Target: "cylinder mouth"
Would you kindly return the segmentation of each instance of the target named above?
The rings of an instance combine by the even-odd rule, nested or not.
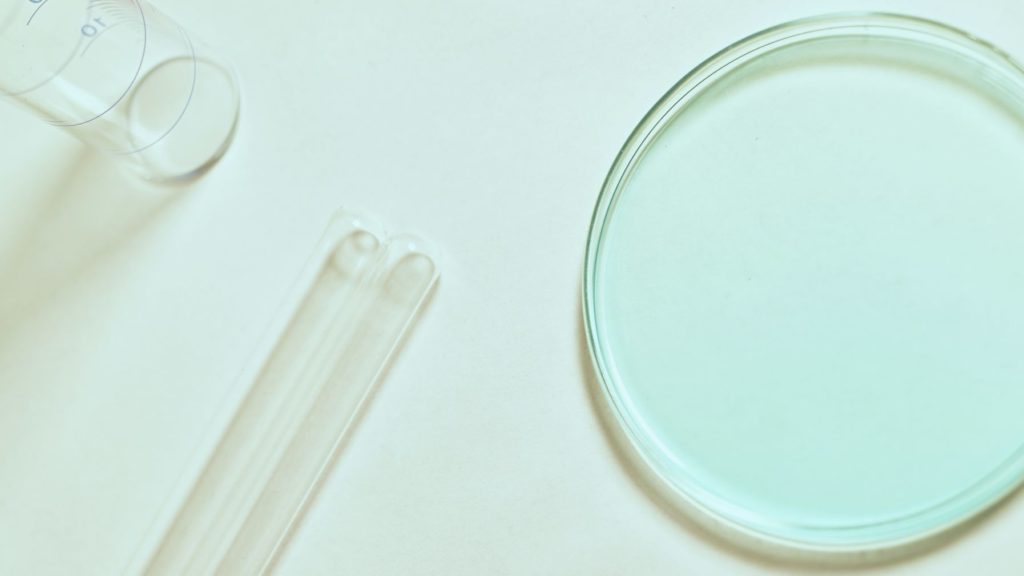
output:
[[[240,100],[236,77],[228,65],[193,56],[171,59],[153,68],[139,80],[128,101],[128,128],[133,149],[121,154],[133,162],[146,178],[159,182],[175,182],[191,180],[204,174],[221,159],[230,146],[236,132],[239,116]]]

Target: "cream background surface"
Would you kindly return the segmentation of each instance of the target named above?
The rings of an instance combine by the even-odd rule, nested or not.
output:
[[[796,570],[735,551],[661,510],[620,463],[595,414],[579,326],[578,282],[589,216],[605,172],[626,136],[656,99],[700,60],[748,33],[789,19],[837,10],[884,9],[939,19],[973,32],[1024,60],[1024,5],[1014,1],[772,2],[488,2],[212,2],[163,0],[158,5],[236,62],[243,85],[243,120],[237,141],[222,164],[198,184],[186,190],[144,190],[59,132],[6,105],[0,115],[0,574],[117,574],[136,563],[155,524],[222,424],[241,387],[239,379],[335,208],[373,214],[396,231],[413,231],[436,242],[444,256],[440,289],[362,421],[278,567],[281,574],[739,574],[789,574]],[[1024,569],[1024,499],[1018,494],[953,543],[920,558],[865,571],[874,574],[1020,574]]]

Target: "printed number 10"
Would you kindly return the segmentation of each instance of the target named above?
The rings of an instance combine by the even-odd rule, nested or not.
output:
[[[102,20],[101,18],[97,17],[92,19],[81,27],[81,32],[84,37],[94,37],[107,26]],[[47,2],[49,0],[28,0],[29,3],[34,4],[41,5]]]

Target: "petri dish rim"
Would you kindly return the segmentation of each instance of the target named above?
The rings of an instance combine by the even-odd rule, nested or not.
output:
[[[636,417],[615,366],[614,356],[603,336],[596,294],[599,289],[600,260],[604,233],[624,185],[654,140],[692,100],[730,71],[773,50],[803,42],[832,37],[875,36],[921,43],[982,64],[995,73],[983,79],[997,84],[1008,79],[1013,97],[1024,98],[1024,68],[1001,49],[964,31],[945,24],[913,16],[879,12],[849,12],[798,19],[762,30],[735,42],[703,61],[670,89],[641,120],[618,153],[603,184],[592,218],[586,246],[582,288],[584,330],[606,417],[640,472],[669,503],[706,527],[738,543],[771,552],[798,552],[831,556],[911,548],[956,527],[982,513],[1024,484],[1024,442],[1002,463],[977,482],[931,507],[876,523],[803,525],[776,520],[735,505],[688,477],[681,465],[644,422]]]

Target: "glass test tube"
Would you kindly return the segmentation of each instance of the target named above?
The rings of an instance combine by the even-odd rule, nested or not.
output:
[[[263,574],[271,567],[373,388],[436,281],[436,264],[419,241],[403,236],[387,240],[358,221],[345,217],[338,219],[305,284],[301,301],[259,372],[220,441],[148,561],[143,573],[152,576],[164,575]]]

